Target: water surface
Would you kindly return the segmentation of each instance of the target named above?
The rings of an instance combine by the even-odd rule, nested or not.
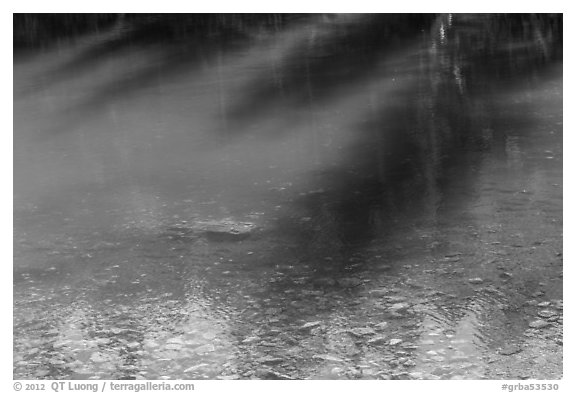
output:
[[[231,27],[197,31],[183,20],[150,19],[140,25],[126,22],[14,61],[14,377],[20,379],[278,379],[477,379],[560,378],[562,366],[562,54],[557,25],[540,20],[520,23],[512,18],[483,15],[438,16],[340,15],[300,17],[255,28],[232,18]],[[197,229],[198,223],[220,221],[251,224],[255,229],[246,237],[214,237]],[[547,320],[544,328],[530,327],[535,320]]]

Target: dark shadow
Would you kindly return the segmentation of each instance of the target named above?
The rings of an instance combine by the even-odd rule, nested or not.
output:
[[[72,74],[87,73],[108,59],[130,50],[146,51],[152,59],[152,64],[138,71],[109,82],[90,93],[87,98],[61,112],[62,123],[46,132],[51,135],[65,132],[84,122],[89,118],[98,114],[110,103],[122,99],[127,99],[155,84],[159,77],[166,81],[177,80],[183,74],[193,72],[202,66],[210,64],[217,55],[225,53],[250,45],[254,35],[261,29],[273,34],[293,24],[301,23],[309,17],[305,15],[269,15],[237,17],[217,14],[201,14],[197,15],[181,15],[171,16],[161,15],[134,22],[132,26],[108,40],[87,50],[67,63],[48,73],[47,82],[35,85],[45,88],[65,80]]]
[[[281,231],[294,235],[303,260],[313,260],[320,265],[339,265],[338,272],[355,263],[353,258],[375,239],[385,236],[389,228],[397,227],[399,222],[414,225],[425,216],[434,214],[452,197],[448,191],[455,188],[461,191],[469,184],[470,196],[476,169],[487,151],[503,151],[507,130],[526,128],[535,121],[531,113],[502,113],[494,102],[504,82],[510,90],[532,78],[545,79],[549,67],[554,67],[561,58],[561,42],[555,34],[550,33],[549,57],[543,58],[538,42],[524,45],[519,49],[524,56],[510,58],[507,53],[488,51],[494,40],[490,34],[496,34],[499,45],[503,42],[503,33],[494,26],[489,17],[473,27],[467,25],[461,38],[455,25],[452,42],[435,42],[434,30],[431,39],[440,49],[422,59],[418,88],[395,95],[398,109],[376,108],[367,115],[370,119],[357,125],[355,132],[359,136],[354,145],[345,152],[348,160],[342,165],[318,176],[317,186],[321,191],[300,196],[280,221]],[[511,34],[509,41],[516,42],[517,37]],[[449,202],[450,208],[455,209],[456,203]],[[484,47],[484,57],[477,50]],[[467,203],[462,198],[457,203]]]
[[[13,50],[16,61],[33,56],[45,49],[49,49],[59,44],[63,41],[68,40],[97,32],[108,28],[120,19],[122,14],[35,14],[15,13],[13,16]]]
[[[286,56],[279,65],[278,78],[275,82],[268,74],[251,82],[226,114],[229,122],[235,124],[234,128],[225,131],[238,133],[253,121],[279,113],[287,108],[312,106],[334,97],[340,91],[344,91],[349,86],[354,86],[372,77],[372,73],[377,70],[381,61],[392,57],[410,45],[414,45],[422,35],[422,31],[428,29],[434,18],[433,14],[400,14],[375,14],[355,22],[336,23],[323,27],[330,33],[323,36],[322,32],[310,31],[304,40]]]
[[[193,66],[195,60],[200,61],[203,57],[195,58],[197,46],[204,46],[204,52],[214,44],[214,50],[230,49],[236,42],[249,40],[254,31],[260,28],[277,31],[305,18],[298,15],[290,16],[278,14],[247,15],[240,17],[229,14],[171,14],[149,15],[128,14],[117,18],[114,25],[104,30],[93,33],[92,38],[94,42],[72,59],[45,72],[36,83],[32,82],[29,88],[17,94],[23,97],[35,93],[67,80],[72,76],[88,73],[107,60],[130,51],[157,51],[166,67],[172,63],[187,62],[187,66]],[[36,18],[43,22],[44,18]]]
[[[294,369],[308,368],[313,370],[322,360],[315,360],[312,350],[327,349],[329,344],[324,332],[333,326],[322,326],[322,321],[331,321],[344,309],[349,317],[346,323],[354,326],[353,316],[363,313],[361,301],[355,302],[357,289],[363,285],[362,278],[377,280],[375,272],[382,261],[369,257],[368,248],[375,239],[382,244],[395,231],[418,228],[419,224],[428,220],[441,220],[446,208],[458,214],[474,197],[477,169],[488,154],[504,151],[507,132],[512,129],[520,130],[534,124],[535,119],[531,112],[503,113],[497,103],[498,95],[531,78],[545,78],[547,69],[558,60],[553,56],[546,61],[539,61],[542,52],[536,47],[512,67],[502,55],[480,57],[473,47],[446,44],[445,48],[422,59],[418,86],[394,97],[400,103],[395,110],[376,108],[370,115],[370,121],[357,124],[358,141],[345,153],[348,158],[345,163],[327,173],[318,174],[317,190],[298,197],[290,208],[284,211],[276,229],[277,237],[285,241],[269,259],[288,261],[292,266],[278,267],[278,275],[261,289],[257,309],[273,308],[279,310],[271,316],[263,312],[250,319],[237,321],[240,334],[238,348],[248,363],[254,360],[254,354],[281,358],[267,371],[256,376],[260,379],[282,379]],[[276,331],[288,332],[279,350],[241,341],[248,336],[266,337]],[[365,347],[358,346],[351,350],[349,359],[360,360]],[[301,356],[297,358],[283,348],[297,345]],[[306,330],[305,321],[320,321]],[[394,269],[394,258],[383,261]],[[473,35],[468,25],[465,33]],[[255,326],[251,332],[246,326]],[[454,74],[455,67],[461,71]]]

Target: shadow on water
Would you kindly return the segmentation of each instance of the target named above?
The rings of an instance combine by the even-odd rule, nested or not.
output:
[[[54,218],[51,211],[45,225],[33,226],[38,217],[33,209],[16,217],[15,266],[15,375],[38,378],[174,378],[271,379],[326,378],[435,379],[492,377],[487,364],[503,360],[487,357],[486,350],[500,347],[513,354],[526,327],[524,301],[537,290],[548,289],[547,296],[555,296],[556,280],[542,287],[537,276],[558,268],[558,261],[547,256],[559,243],[505,221],[514,208],[526,215],[527,205],[541,210],[543,219],[558,216],[557,195],[549,192],[539,170],[549,170],[554,182],[558,174],[554,165],[562,151],[546,153],[551,166],[531,167],[531,137],[538,138],[542,120],[530,101],[511,104],[505,97],[524,87],[527,79],[538,85],[546,75],[549,65],[561,60],[558,19],[540,21],[527,17],[439,16],[430,27],[430,17],[407,16],[395,25],[385,16],[372,17],[363,25],[330,18],[308,23],[309,31],[284,31],[292,40],[267,77],[254,76],[239,84],[242,95],[220,112],[234,128],[210,128],[252,138],[250,124],[269,118],[271,112],[287,110],[287,115],[347,107],[349,94],[356,108],[335,120],[344,119],[325,149],[342,142],[339,159],[298,176],[279,178],[313,185],[266,200],[250,201],[241,213],[252,218],[269,208],[266,227],[243,240],[221,241],[186,227],[216,209],[183,207],[218,200],[214,195],[207,202],[194,193],[188,202],[163,203],[174,178],[155,179],[149,162],[140,174],[126,165],[95,193],[93,183],[71,186],[69,198],[83,201],[68,201],[60,188],[55,198],[81,211]],[[165,72],[175,79],[221,59],[249,41],[237,37],[238,25],[229,36],[180,42],[177,27],[169,19],[154,20],[87,50],[53,73],[53,88],[67,71],[91,72],[90,57],[103,64],[134,44],[154,53],[156,61],[89,92],[57,128],[71,131],[84,115],[98,116],[111,101],[129,99]],[[532,178],[543,189],[528,190],[510,174]],[[281,118],[273,135],[300,127]],[[42,233],[55,224],[76,236]],[[216,186],[234,188],[234,171]],[[311,123],[313,133],[325,126],[319,114]],[[191,177],[204,169],[195,167],[184,174]],[[409,41],[410,54],[396,50]],[[117,183],[127,182],[128,198]],[[154,47],[168,38],[172,42],[164,48]],[[260,173],[243,181],[267,179]],[[256,172],[258,166],[247,160],[249,171]],[[526,266],[512,259],[518,252]],[[163,190],[146,189],[147,181]],[[170,154],[181,154],[174,142]],[[161,164],[172,158],[160,153]],[[338,21],[341,27],[322,29]]]
[[[535,290],[530,279],[512,289],[496,285],[471,292],[465,285],[465,267],[447,273],[444,268],[432,267],[442,283],[438,292],[415,282],[407,292],[389,288],[399,283],[398,270],[393,261],[406,259],[406,254],[418,253],[419,242],[398,239],[426,227],[444,227],[447,232],[454,223],[453,212],[467,212],[476,197],[478,171],[485,161],[509,153],[510,130],[531,130],[540,120],[532,105],[498,106],[503,81],[510,90],[532,78],[535,84],[546,80],[549,70],[562,58],[557,19],[550,25],[519,17],[510,24],[503,18],[456,21],[449,29],[441,22],[433,28],[430,46],[415,59],[419,66],[416,87],[395,95],[396,106],[373,107],[360,123],[352,126],[357,139],[346,151],[347,161],[317,176],[317,189],[296,198],[278,222],[278,233],[293,237],[294,245],[277,252],[293,262],[279,270],[266,289],[257,312],[249,317],[262,321],[239,345],[250,367],[243,371],[252,376],[250,366],[259,378],[286,379],[290,373],[305,364],[316,378],[371,378],[374,365],[389,362],[388,378],[482,378],[489,373],[485,364],[487,348],[500,348],[500,352],[516,351],[526,325],[520,306]],[[396,354],[379,346],[394,336],[380,335],[382,319],[397,327],[396,336],[401,347]],[[450,255],[450,248],[440,240],[432,243],[432,255],[445,254],[448,262],[459,261],[461,253]],[[264,106],[269,109],[279,102],[272,93],[260,94],[248,106],[271,100]],[[389,310],[370,299],[370,293],[384,294]],[[375,244],[390,244],[381,251],[386,255],[374,255]],[[417,372],[410,376],[402,370],[417,365]],[[420,344],[433,345],[427,353],[420,353]],[[407,315],[408,302],[421,297]],[[455,366],[437,367],[438,362],[449,362]],[[494,34],[500,48],[493,52]],[[317,367],[322,362],[329,364],[326,370]],[[406,244],[415,248],[410,251],[401,250]],[[252,116],[258,117],[258,111],[246,110]],[[288,338],[278,332],[292,331]],[[511,276],[505,272],[500,275],[507,280]]]
[[[388,222],[420,212],[419,206],[431,203],[431,209],[440,203],[439,199],[453,183],[467,184],[474,181],[474,172],[487,151],[504,151],[506,141],[506,129],[528,129],[536,120],[534,113],[522,110],[513,113],[500,111],[493,102],[504,78],[510,88],[532,77],[539,81],[546,77],[547,69],[561,59],[561,47],[556,38],[559,30],[546,32],[548,49],[542,50],[540,42],[523,29],[519,49],[505,49],[513,53],[490,53],[495,34],[501,44],[503,39],[501,31],[493,26],[499,24],[488,18],[472,29],[471,25],[461,34],[457,25],[453,26],[449,38],[433,30],[431,48],[410,61],[419,63],[417,86],[408,91],[402,91],[394,95],[395,106],[390,110],[385,91],[381,96],[371,97],[371,103],[382,107],[372,105],[362,117],[362,122],[351,126],[357,138],[345,153],[348,160],[339,166],[318,174],[316,184],[318,189],[296,199],[295,203],[300,217],[286,220],[287,232],[292,224],[300,233],[303,222],[297,218],[308,217],[312,231],[334,233],[340,240],[341,246],[353,254],[355,247],[362,248],[381,232]],[[310,232],[302,231],[302,242],[313,241]],[[516,34],[505,36],[512,48],[517,41]],[[369,26],[365,28],[376,36],[383,36]],[[326,248],[338,253],[329,243]],[[402,79],[402,74],[394,73],[395,78]],[[514,57],[513,64],[505,60]],[[475,41],[475,46],[471,46],[469,41]]]
[[[176,66],[178,61],[177,53],[182,54],[181,61],[191,66],[204,58],[201,54],[205,52],[209,43],[216,44],[214,50],[218,50],[225,40],[230,49],[240,41],[247,40],[259,27],[266,30],[286,28],[289,24],[304,17],[277,14],[252,16],[257,20],[257,24],[251,23],[249,15],[245,15],[245,25],[231,14],[209,14],[139,15],[122,15],[105,18],[114,21],[114,25],[85,38],[88,45],[78,53],[54,66],[51,70],[46,70],[45,74],[38,78],[38,82],[31,82],[29,88],[18,94],[22,95],[37,94],[41,90],[67,80],[73,75],[88,73],[120,54],[130,51],[157,49],[160,53],[159,58],[166,57],[165,68],[170,63]],[[25,15],[20,17],[20,30],[24,31],[37,29],[42,31],[42,26],[31,26],[35,20],[39,23],[46,23],[46,16]],[[69,19],[64,14],[62,18],[54,17],[55,21]],[[202,49],[194,47],[201,44]],[[188,52],[194,52],[187,57]],[[26,19],[34,20],[26,22]]]
[[[89,89],[87,95],[63,110],[60,116],[64,121],[52,129],[48,134],[65,132],[74,129],[91,118],[102,114],[111,102],[126,100],[155,85],[159,79],[166,82],[177,81],[185,74],[189,74],[211,65],[221,54],[245,48],[255,40],[301,23],[311,17],[304,15],[289,15],[273,14],[245,15],[241,18],[227,14],[173,15],[130,16],[120,19],[114,27],[103,34],[98,34],[93,38],[96,42],[88,42],[87,48],[63,63],[55,66],[29,82],[29,86],[15,95],[20,98],[38,94],[63,82],[92,73],[114,61],[116,55],[130,53],[147,55],[151,57],[143,66],[129,69],[118,78],[105,80],[98,86],[94,86]]]
[[[257,79],[250,81],[243,91],[243,96],[227,110],[226,117],[236,126],[228,132],[238,133],[253,122],[265,117],[274,116],[288,110],[317,105],[341,92],[345,92],[348,86],[353,86],[371,78],[382,62],[395,57],[407,44],[411,44],[433,21],[434,15],[388,14],[366,16],[349,16],[339,23],[328,22],[310,26],[308,32],[291,51],[278,60],[272,75],[266,73]]]
[[[13,16],[13,45],[15,58],[19,61],[29,58],[38,54],[39,49],[45,49],[52,48],[59,45],[65,40],[79,35],[88,34],[99,31],[105,30],[118,21],[120,15],[116,14],[31,14],[15,13]]]

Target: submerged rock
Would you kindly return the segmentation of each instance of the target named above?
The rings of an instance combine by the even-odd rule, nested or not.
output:
[[[384,296],[388,295],[390,292],[390,290],[388,289],[376,288],[378,289],[372,289],[368,291],[368,294],[375,297]]]
[[[181,344],[173,344],[172,343],[165,345],[165,347],[164,348],[168,350],[179,350],[184,346]]]
[[[545,309],[538,312],[538,316],[542,317],[547,319],[558,315],[558,313],[554,311]]]
[[[97,353],[92,354],[90,358],[91,361],[97,363],[101,363],[110,361],[110,356],[96,352]]]
[[[378,345],[383,344],[385,343],[387,339],[386,336],[377,336],[373,338],[369,340],[368,339],[368,344],[373,345]]]
[[[225,375],[217,376],[216,379],[221,380],[236,380],[240,379],[240,375],[236,374],[231,374],[233,375]]]
[[[140,343],[138,342],[133,342],[126,344],[127,348],[132,349],[134,349],[140,347]]]
[[[365,336],[367,335],[371,335],[375,334],[375,330],[371,328],[367,327],[368,328],[354,328],[349,330],[348,332],[354,336],[359,337]]]
[[[270,355],[266,356],[256,359],[256,362],[263,364],[275,364],[282,363],[284,360],[285,359],[269,356]]]
[[[38,370],[35,372],[35,376],[38,378],[41,378],[49,375],[50,374],[50,370],[46,369],[40,369],[42,370]]]
[[[344,360],[334,355],[326,354],[321,354],[319,355],[314,355],[313,358],[315,359],[319,359],[327,361],[338,362],[344,362]]]
[[[420,379],[424,379],[424,374],[421,372],[410,372],[409,375],[411,379],[419,380]]]
[[[399,302],[401,303],[396,303],[392,305],[388,308],[388,311],[393,312],[401,312],[406,310],[411,306],[409,305],[411,304]]]
[[[378,330],[383,330],[387,328],[388,324],[388,322],[381,322],[377,324],[376,323],[375,328]]]
[[[184,345],[185,343],[181,337],[174,337],[167,340],[166,341],[167,344],[175,344]]]
[[[510,345],[506,346],[499,351],[499,354],[506,356],[509,356],[518,353],[522,351],[522,348],[517,345]]]
[[[529,323],[529,327],[536,329],[539,329],[547,327],[551,324],[550,323],[546,321],[539,319]]]
[[[195,365],[188,368],[183,371],[185,373],[191,372],[196,370],[199,369],[209,366],[209,364],[205,363],[200,363],[202,364]]]
[[[315,322],[310,322],[306,323],[299,328],[299,329],[304,330],[313,328],[321,325],[321,321],[313,321]]]
[[[261,368],[263,369],[257,369],[254,375],[256,377],[260,379],[281,380],[287,380],[294,379],[289,376],[285,374],[280,373],[270,369]]]
[[[256,342],[261,340],[260,337],[256,336],[251,336],[241,341],[241,342],[245,344]]]
[[[180,238],[193,238],[202,235],[206,237],[210,241],[237,241],[245,239],[255,232],[258,227],[255,223],[238,221],[230,218],[225,219],[196,221],[185,226],[176,226],[168,228],[169,232]]]

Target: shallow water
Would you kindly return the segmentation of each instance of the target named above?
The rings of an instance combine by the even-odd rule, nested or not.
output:
[[[235,379],[248,378],[437,379],[560,378],[562,366],[562,53],[551,26],[536,23],[520,31],[507,30],[484,15],[397,20],[389,16],[343,15],[305,18],[259,30],[240,26],[225,33],[175,33],[172,25],[121,26],[14,61],[14,378],[83,379]],[[201,229],[203,224],[222,222],[250,224],[247,236],[226,236]],[[548,321],[544,328],[529,327],[535,319]]]

